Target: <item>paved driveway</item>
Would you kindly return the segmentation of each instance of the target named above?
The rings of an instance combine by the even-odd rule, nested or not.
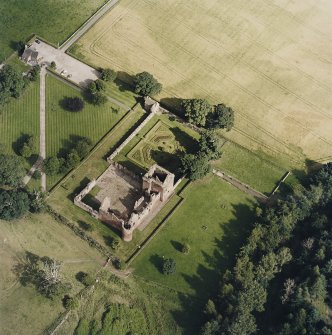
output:
[[[81,86],[86,86],[89,82],[98,78],[98,72],[91,67],[83,63],[68,55],[62,51],[51,46],[41,41],[39,44],[35,42],[29,47],[38,52],[39,63],[46,63],[48,66],[54,60],[57,66],[56,70],[60,75],[63,71],[65,77],[70,76],[70,80]]]

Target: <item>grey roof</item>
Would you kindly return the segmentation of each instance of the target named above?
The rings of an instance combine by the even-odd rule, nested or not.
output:
[[[29,48],[28,48],[26,49],[25,49],[23,54],[22,56],[22,60],[26,62],[31,61],[35,61],[36,63],[38,56],[38,52],[33,50]]]

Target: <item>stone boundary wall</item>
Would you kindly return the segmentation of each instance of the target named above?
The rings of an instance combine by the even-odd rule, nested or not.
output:
[[[107,159],[107,160],[110,164],[112,161],[127,144],[134,138],[137,134],[152,118],[155,114],[152,112],[149,113],[149,114],[143,122],[126,138],[114,151]]]
[[[81,200],[95,187],[96,183],[96,180],[92,180],[77,196],[75,196],[74,200],[74,204],[82,209],[87,212],[91,214],[93,217],[98,218],[99,214],[98,212],[91,207],[89,206]]]
[[[112,166],[116,168],[133,179],[134,179],[140,183],[141,183],[141,177],[136,174],[135,173],[124,166],[112,160],[107,159],[110,165],[103,173],[103,174],[98,177],[97,182],[101,177],[102,179],[103,175],[107,173],[107,172]]]

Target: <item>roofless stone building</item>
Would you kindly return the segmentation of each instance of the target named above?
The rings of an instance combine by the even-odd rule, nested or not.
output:
[[[164,168],[156,164],[152,166],[146,174],[141,178],[121,165],[112,162],[106,171],[96,180],[91,181],[74,199],[75,204],[89,213],[96,218],[116,229],[120,232],[124,241],[131,241],[135,229],[143,230],[151,220],[160,210],[170,197],[178,183],[175,184],[175,176]],[[94,209],[84,201],[89,194],[91,195],[95,187],[97,191],[93,197],[95,202],[99,208]]]

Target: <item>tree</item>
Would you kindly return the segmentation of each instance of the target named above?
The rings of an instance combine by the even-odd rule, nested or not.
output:
[[[22,217],[29,209],[30,201],[27,193],[21,190],[4,190],[0,189],[0,219],[9,220],[16,219]]]
[[[102,80],[98,79],[96,80],[95,81],[95,85],[96,89],[98,92],[103,91],[105,91],[106,87],[105,83]]]
[[[199,155],[187,154],[185,154],[180,160],[180,172],[187,175],[190,180],[195,180],[200,179],[207,175],[210,172],[211,168],[208,161],[207,157]]]
[[[120,240],[117,238],[113,238],[111,242],[111,248],[114,250],[118,250],[120,246]]]
[[[45,173],[48,175],[52,176],[58,174],[62,166],[62,161],[55,156],[53,156],[44,160],[44,165]]]
[[[95,105],[99,106],[105,104],[107,101],[107,97],[103,94],[99,92],[98,92],[94,94],[93,93],[91,100],[91,102]]]
[[[52,61],[50,65],[51,69],[56,70],[56,66],[57,68],[55,61]]]
[[[162,273],[165,275],[167,275],[174,274],[176,271],[176,261],[172,258],[168,258],[163,261],[162,269]]]
[[[203,131],[201,135],[199,142],[199,154],[203,156],[207,157],[208,160],[215,160],[220,158],[221,156],[220,145],[220,141],[216,134],[214,132],[210,131]]]
[[[68,97],[64,99],[63,104],[64,108],[70,111],[77,112],[83,110],[84,106],[84,100],[79,97]]]
[[[106,69],[101,69],[101,79],[105,81],[114,81],[116,79],[117,75],[117,73],[113,70],[109,68],[104,68]]]
[[[195,125],[200,126],[205,126],[206,122],[206,118],[208,114],[212,111],[212,108],[208,102],[204,99],[186,99],[182,101],[182,106],[184,109],[184,113],[189,122]]]
[[[30,71],[30,80],[32,81],[36,81],[38,79],[40,72],[40,66],[38,65],[34,66],[33,67]]]
[[[225,129],[229,132],[231,130],[234,124],[234,111],[229,107],[223,104],[219,104],[214,107],[214,111],[208,116],[207,121],[207,126],[210,128],[220,128]]]
[[[18,41],[15,46],[15,50],[17,51],[19,56],[21,56],[23,53],[25,49],[25,43],[22,41]]]
[[[38,213],[45,212],[47,206],[45,200],[45,194],[42,192],[37,190],[33,190],[29,195],[30,201],[30,210],[35,213]]]
[[[34,150],[35,144],[35,137],[32,135],[27,135],[19,151],[19,153],[22,157],[27,158],[29,158],[32,154]]]
[[[0,71],[0,103],[6,103],[10,97],[18,98],[26,85],[26,83],[21,73],[17,72],[12,66],[8,65],[4,65]]]
[[[213,321],[209,321],[205,323],[201,330],[200,334],[203,335],[218,335],[220,330],[220,326],[218,322],[214,320]]]
[[[144,96],[148,96],[146,95],[152,96],[156,95],[160,93],[162,89],[162,85],[149,73],[147,72],[143,72],[138,74],[134,77],[134,82],[135,90],[134,88],[135,93],[140,94]]]
[[[67,170],[69,170],[75,167],[80,161],[80,157],[75,149],[72,149],[66,157],[65,160],[65,166]]]
[[[80,159],[84,158],[90,151],[93,143],[89,138],[85,137],[81,138],[75,145],[75,149]]]
[[[23,165],[22,158],[16,156],[10,155],[0,154],[0,185],[4,185],[13,187],[17,187],[21,182],[21,181],[25,174],[25,169]]]

